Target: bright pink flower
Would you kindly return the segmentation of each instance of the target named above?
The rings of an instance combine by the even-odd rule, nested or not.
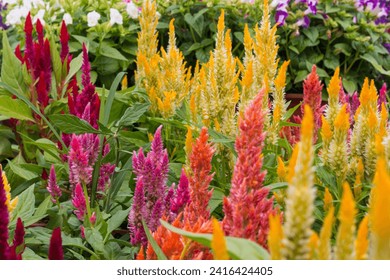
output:
[[[48,180],[47,189],[50,194],[52,198],[53,199],[51,199],[53,203],[56,203],[57,199],[61,198],[62,192],[60,188],[57,183],[55,169],[54,170],[54,165],[52,165],[50,171],[49,179]]]
[[[360,105],[360,102],[359,97],[357,92],[355,91],[352,95],[350,99],[350,108],[351,112],[350,117],[350,123],[353,124],[354,122],[354,116],[357,110]]]
[[[82,221],[83,220],[86,213],[86,199],[84,195],[83,189],[80,183],[77,183],[77,184],[73,191],[72,198],[72,202],[73,206],[77,209],[74,212],[78,219]]]
[[[62,242],[61,233],[61,229],[60,227],[53,229],[52,235],[50,241],[49,252],[48,256],[49,260],[63,260],[64,258],[63,253]]]
[[[176,194],[171,196],[172,198],[172,202],[170,206],[170,210],[171,220],[175,219],[176,217],[184,208],[189,202],[190,201],[189,182],[184,170],[185,169],[182,169],[181,178],[180,176],[179,184],[176,190]]]
[[[146,216],[145,209],[145,200],[144,195],[143,180],[140,176],[137,181],[136,187],[134,193],[132,206],[129,214],[128,221],[128,226],[130,234],[130,241],[133,245],[140,244],[146,246],[148,241],[145,233],[143,229],[142,220]]]
[[[260,109],[264,94],[264,90],[262,90],[247,109],[243,118],[239,124],[239,135],[236,139],[235,148],[237,152],[237,160],[234,169],[230,194],[224,201],[223,207],[225,215],[223,222],[223,227],[227,235],[250,239],[260,244],[264,247],[267,247],[267,237],[269,229],[268,222],[268,217],[273,211],[273,199],[266,199],[269,192],[268,188],[263,188],[263,183],[266,172],[262,170],[263,160],[262,151],[265,139],[264,124],[265,113]]]
[[[96,222],[96,214],[94,211],[91,215],[90,220],[90,222],[93,226]]]
[[[385,83],[384,82],[379,92],[378,104],[378,108],[380,108],[382,103],[386,103],[384,104],[387,105],[387,84]]]
[[[81,144],[85,139],[88,135],[86,136],[82,135],[78,136],[77,135],[73,135],[70,146],[69,156],[68,161],[69,165],[69,169],[70,175],[69,173],[70,184],[75,185],[81,183],[88,184],[91,182],[93,169],[90,165],[90,154],[85,150]]]

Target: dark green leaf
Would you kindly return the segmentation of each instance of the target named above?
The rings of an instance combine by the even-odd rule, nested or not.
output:
[[[83,120],[73,115],[67,114],[57,114],[55,115],[51,115],[50,118],[51,122],[57,127],[64,133],[73,134],[71,133],[77,134],[90,133],[99,134],[100,132],[92,127],[90,124]]]
[[[103,57],[104,56],[115,59],[125,61],[127,61],[127,58],[122,55],[118,50],[112,47],[105,45],[100,49],[100,53]]]
[[[3,115],[8,117],[17,119],[22,120],[27,120],[34,121],[31,110],[22,100],[16,99],[12,99],[12,97],[3,95],[4,96],[0,96],[0,115]]]
[[[138,120],[144,113],[148,111],[150,104],[146,103],[135,103],[134,105],[126,109],[126,111],[118,122],[117,126],[127,126],[132,124],[138,121]]]

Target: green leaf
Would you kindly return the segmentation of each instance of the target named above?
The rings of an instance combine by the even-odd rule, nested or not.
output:
[[[122,81],[123,77],[125,74],[125,72],[121,72],[117,74],[110,88],[108,97],[104,105],[104,113],[102,123],[105,126],[109,125],[108,124],[109,119],[112,106],[115,96],[115,94],[120,82]]]
[[[149,241],[153,249],[157,256],[158,260],[167,260],[167,258],[160,247],[159,247],[157,243],[151,234],[149,229],[146,224],[144,220],[142,220],[143,227]]]
[[[281,189],[286,189],[288,187],[288,183],[286,182],[276,182],[278,183],[273,183],[266,186],[263,186],[270,189],[270,191],[273,191]]]
[[[290,119],[290,118],[294,113],[300,106],[302,104],[297,104],[297,105],[292,108],[291,108],[287,111],[283,117],[284,118],[282,119],[286,121]]]
[[[223,203],[224,192],[218,189],[214,188],[211,199],[210,198],[209,205],[210,213],[213,213],[216,208]]]
[[[123,115],[117,124],[118,127],[123,126],[128,126],[138,121],[138,120],[144,113],[148,111],[150,104],[146,103],[135,103],[134,105],[126,109],[125,113]]]
[[[55,43],[54,36],[51,36],[50,39],[50,46],[51,57],[55,79],[57,85],[61,82],[62,72],[62,64],[61,60],[60,55],[57,49],[57,44]],[[61,93],[56,93],[59,94],[63,94]]]
[[[27,120],[34,121],[31,110],[23,101],[18,99],[14,99],[10,96],[7,96],[3,95],[1,96],[0,97],[0,115],[2,115],[20,120]]]
[[[75,59],[74,57],[70,63],[70,65],[69,72],[65,80],[65,84],[67,84],[77,72],[81,69],[83,57],[82,56],[82,51]]]
[[[12,161],[8,161],[8,164],[11,170],[17,175],[26,180],[30,180],[35,178],[39,176],[35,173],[27,170],[21,167],[17,164],[13,163]]]
[[[266,250],[256,243],[246,239],[234,237],[226,237],[227,248],[229,255],[232,259],[239,260],[266,260],[270,258],[269,254]],[[160,220],[161,224],[165,227],[171,231],[186,237],[203,245],[211,249],[212,234],[208,234],[192,233],[175,227],[166,222],[167,221]]]
[[[116,49],[112,47],[105,45],[100,50],[100,54],[103,56],[115,59],[124,61],[128,61],[126,57],[125,57]]]
[[[389,76],[390,76],[390,70],[387,70],[383,69],[383,68],[373,56],[367,53],[364,53],[366,54],[359,56],[363,59],[367,61],[379,72],[384,75]]]
[[[351,46],[345,43],[337,43],[339,44],[335,44],[333,48],[334,48],[334,53],[337,54],[342,53],[346,55],[346,56],[350,56],[351,54],[352,49]]]
[[[130,208],[126,210],[121,210],[117,212],[107,221],[108,227],[107,236],[114,230],[118,228],[128,216],[130,209]]]
[[[298,70],[297,76],[295,78],[294,83],[298,83],[304,80],[309,73],[307,70],[300,70],[299,72]]]
[[[73,115],[67,114],[54,114],[56,115],[51,115],[50,118],[51,122],[57,127],[64,133],[73,134],[71,133],[78,134],[89,133],[100,134],[101,132],[95,129],[88,123],[84,120],[80,119],[77,117]]]
[[[6,32],[2,32],[2,57],[1,78],[2,82],[6,83],[12,88],[20,93],[24,93],[22,86],[24,86],[23,76],[21,70],[22,66],[20,61],[16,57],[13,52],[10,46]]]
[[[316,42],[318,38],[319,34],[319,33],[317,29],[318,28],[310,28],[306,29],[303,29],[302,32],[303,33],[309,38],[312,43]]]
[[[92,247],[97,254],[103,254],[104,250],[104,245],[103,238],[99,231],[95,228],[85,228],[85,237],[87,241]]]
[[[35,185],[33,185],[30,187],[21,194],[18,197],[18,202],[15,209],[13,210],[12,221],[11,219],[11,224],[15,224],[17,219],[17,218],[21,218],[23,222],[24,221],[28,220],[33,215],[35,208],[35,200],[34,189]]]

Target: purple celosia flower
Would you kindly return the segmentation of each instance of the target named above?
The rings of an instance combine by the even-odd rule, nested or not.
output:
[[[383,104],[387,105],[387,85],[388,84],[384,83],[381,88],[379,92],[378,105],[379,109],[380,108],[382,103],[385,103]]]
[[[130,240],[133,245],[140,244],[146,247],[147,243],[147,238],[142,225],[142,220],[145,216],[144,209],[145,211],[145,201],[143,183],[142,177],[139,177],[137,181],[136,187],[134,193],[132,206],[129,214],[128,221],[128,226],[130,233]]]
[[[74,212],[78,219],[82,221],[83,220],[86,213],[86,199],[83,192],[83,189],[80,183],[77,183],[77,184],[73,191],[72,198],[72,202],[73,206],[77,209]]]
[[[52,165],[50,171],[47,187],[47,189],[50,194],[52,198],[53,199],[51,199],[53,203],[57,203],[55,202],[61,197],[62,193],[61,189],[60,188],[57,183],[55,169],[54,170],[54,165]]]
[[[184,170],[183,168],[180,178],[179,183],[179,184],[177,188],[175,197],[172,200],[170,208],[171,214],[171,215],[173,214],[172,220],[173,219],[174,219],[180,211],[184,209],[185,205],[189,203],[190,199],[189,182]]]
[[[2,174],[2,169],[0,164],[0,260],[6,260],[10,258],[10,249],[8,243],[9,232],[8,231],[9,216],[8,209],[6,203],[7,200],[6,195],[5,186],[3,180],[1,176]]]
[[[75,185],[80,183],[89,184],[91,181],[93,168],[89,164],[89,157],[87,152],[83,148],[81,144],[84,140],[82,139],[85,138],[89,135],[84,135],[76,136],[78,135],[73,135],[70,146],[69,156],[68,161],[69,165],[69,169],[70,175],[69,173],[70,184]]]

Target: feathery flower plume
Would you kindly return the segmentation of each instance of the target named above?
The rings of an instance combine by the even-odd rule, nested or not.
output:
[[[182,169],[182,170],[178,186],[175,195],[172,195],[172,199],[170,207],[170,211],[171,219],[174,219],[184,208],[189,202],[190,200],[189,181],[185,173],[184,169]]]
[[[208,221],[210,214],[208,207],[208,203],[212,195],[212,190],[209,190],[209,186],[214,174],[210,174],[212,166],[211,165],[211,160],[213,156],[214,150],[208,140],[209,136],[207,132],[207,128],[203,127],[199,136],[196,140],[192,147],[192,152],[190,156],[190,172],[188,177],[190,189],[190,199],[191,203],[186,206],[184,213],[184,219],[188,220],[191,223],[195,223],[201,217]]]
[[[339,67],[337,67],[333,76],[330,81],[327,89],[329,97],[327,109],[326,107],[326,118],[332,129],[333,131],[333,124],[336,117],[340,108],[339,99],[340,88]]]
[[[53,199],[51,199],[53,203],[57,203],[55,202],[61,197],[62,193],[61,189],[60,188],[57,183],[55,169],[54,170],[54,165],[52,165],[50,171],[49,179],[48,180],[47,189],[50,194],[52,198]]]
[[[60,227],[53,229],[52,235],[50,241],[49,251],[48,256],[49,260],[62,260],[64,259],[63,254],[62,242],[61,233],[61,229]]]
[[[287,105],[284,96],[285,95],[284,88],[286,84],[286,74],[287,68],[290,62],[291,61],[285,61],[280,68],[277,76],[274,82],[275,85],[273,93],[273,101],[272,105],[273,109],[273,117],[271,126],[270,126],[268,138],[269,142],[276,145],[279,136],[280,128],[280,122],[284,116],[286,112]]]
[[[384,83],[381,88],[379,92],[378,103],[378,107],[382,107],[380,106],[384,103],[386,106],[387,104],[387,97],[386,92],[387,94],[387,85],[388,84]]]
[[[367,253],[369,244],[368,237],[368,215],[366,215],[361,222],[358,229],[357,237],[355,241],[355,245],[356,257],[357,260],[362,260],[367,259]]]
[[[22,220],[18,218],[14,235],[13,244],[10,248],[10,253],[11,257],[10,259],[18,260],[22,260],[22,252],[23,254],[25,248],[24,239],[25,233],[24,226]]]
[[[7,241],[9,236],[8,230],[9,216],[8,208],[6,202],[7,202],[7,198],[5,186],[3,178],[2,177],[0,181],[0,260],[6,260],[10,258],[10,249]],[[0,164],[0,173],[2,173],[2,168]]]
[[[214,259],[217,260],[230,260],[227,250],[226,240],[222,229],[221,226],[216,218],[212,218],[213,224],[213,235],[211,243],[211,248],[213,251]]]
[[[76,209],[74,212],[78,219],[82,221],[83,220],[86,213],[87,207],[86,203],[86,199],[84,195],[83,189],[80,183],[77,183],[73,191],[72,198],[72,204]]]
[[[142,222],[143,217],[145,217],[145,200],[144,195],[143,182],[142,177],[138,178],[134,194],[133,202],[132,207],[129,214],[128,221],[128,225],[130,233],[130,240],[133,245],[138,244],[142,244],[143,246],[147,246],[147,239],[146,234],[143,229]]]
[[[355,198],[358,198],[359,194],[360,195],[362,187],[362,181],[364,177],[364,167],[362,158],[359,158],[356,170],[356,175],[354,185],[354,194]]]
[[[325,188],[324,197],[324,211],[327,212],[331,209],[332,206],[333,208],[333,198],[329,190],[329,188]]]
[[[261,170],[263,162],[262,153],[265,138],[264,125],[264,119],[265,113],[260,109],[263,100],[264,90],[262,90],[251,104],[247,108],[244,116],[239,125],[239,135],[236,140],[235,147],[237,154],[237,160],[234,169],[232,181],[232,185],[229,196],[224,199],[224,206],[225,217],[223,221],[224,229],[227,235],[251,239],[266,248],[267,246],[267,237],[269,229],[268,217],[273,210],[273,199],[268,200],[267,196],[270,191],[266,188],[262,188],[264,179],[266,172]]]
[[[348,143],[347,145],[348,131],[350,126],[349,123],[349,115],[347,112],[347,104],[344,104],[337,114],[333,124],[334,126],[333,136],[328,150],[323,149],[322,153],[327,153],[328,160],[329,166],[340,180],[344,181],[346,175],[348,170]]]
[[[64,20],[61,24],[60,35],[61,50],[60,55],[61,61],[63,64],[65,60],[68,56],[68,63],[70,62],[69,59],[69,44],[68,46],[69,39],[70,37]]]
[[[0,179],[2,180],[6,196],[6,201],[5,203],[7,207],[9,213],[12,214],[12,212],[16,207],[18,203],[18,197],[16,197],[13,199],[11,199],[11,188],[6,175],[4,171],[2,171],[1,166],[0,164],[0,173],[1,177]]]
[[[371,259],[381,259],[386,260],[390,259],[390,196],[388,195],[390,192],[390,177],[386,169],[386,161],[382,158],[378,158],[377,165],[374,181],[374,186],[371,192],[371,206],[369,214],[371,229]]]
[[[316,71],[316,65],[313,65],[311,73],[306,78],[303,83],[303,102],[301,106],[301,111],[303,115],[304,111],[304,106],[307,105],[312,109],[314,116],[314,144],[317,139],[317,133],[321,125],[321,119],[323,108],[321,105],[322,99],[322,90],[323,86]]]
[[[282,259],[282,255],[281,254],[282,250],[283,230],[281,220],[281,215],[278,213],[274,213],[269,216],[269,228],[270,226],[268,237],[268,246],[272,260],[278,260]]]
[[[318,251],[318,259],[323,260],[327,260],[331,259],[331,240],[333,221],[334,211],[334,207],[330,206],[329,210],[324,220],[324,221],[320,234],[319,244]]]
[[[285,236],[283,240],[283,246],[282,254],[284,259],[307,259],[309,255],[308,243],[310,242],[311,226],[314,221],[313,215],[315,194],[314,185],[314,176],[313,163],[314,159],[313,136],[314,123],[313,114],[309,106],[306,104],[301,129],[301,140],[293,151],[296,153],[296,164],[289,166],[289,185],[287,189],[286,210],[285,216],[286,220],[284,227]]]
[[[81,144],[81,140],[85,139],[86,135],[73,135],[70,146],[69,156],[68,160],[69,164],[69,169],[70,173],[69,175],[70,183],[74,186],[82,183],[87,185],[91,182],[93,169],[90,164],[90,158],[87,151],[86,152]]]
[[[339,212],[339,219],[340,223],[336,239],[335,255],[336,259],[341,260],[351,260],[355,258],[354,244],[355,224],[355,217],[356,213],[355,202],[353,197],[352,192],[348,183],[344,183],[343,188],[343,192],[341,200],[341,204]]]
[[[321,158],[324,165],[329,165],[329,157],[328,153],[333,134],[331,127],[329,123],[323,115],[321,117],[322,121],[321,138],[322,136],[323,147],[321,153]]]
[[[310,260],[314,260],[318,259],[318,252],[319,242],[319,238],[318,234],[314,231],[312,231],[312,233],[310,237],[308,245],[309,253],[309,258]]]

